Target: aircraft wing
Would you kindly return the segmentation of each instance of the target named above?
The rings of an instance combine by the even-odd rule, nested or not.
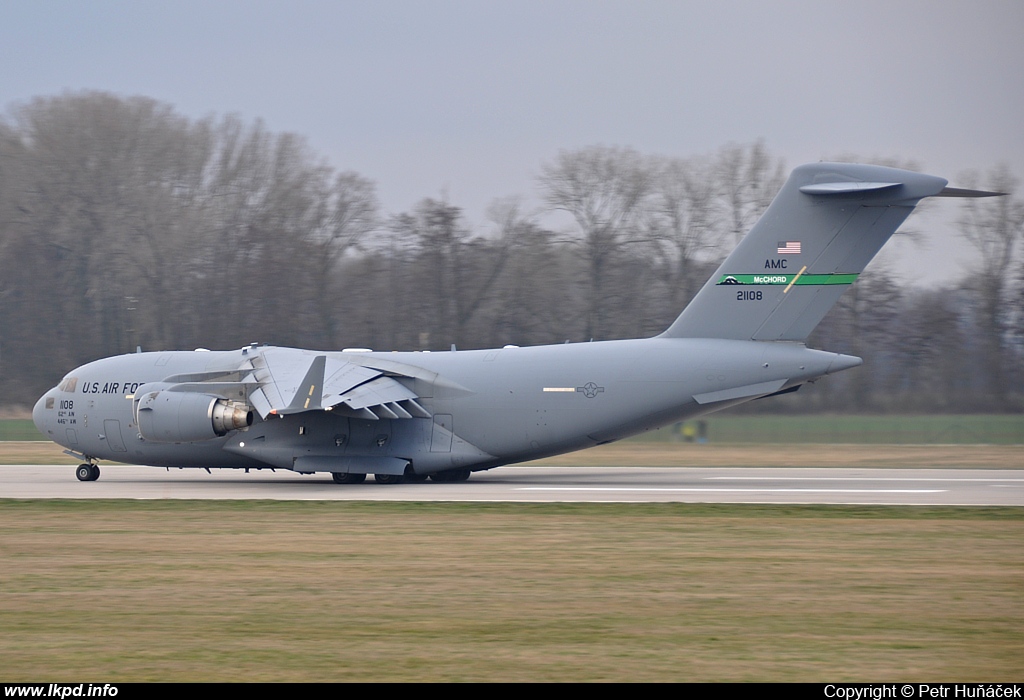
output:
[[[430,414],[417,401],[418,396],[392,373],[321,354],[286,348],[263,348],[249,360],[252,367],[251,377],[258,386],[250,392],[249,400],[263,418],[275,413],[280,415],[313,410],[338,410],[347,415],[372,420],[382,419],[429,418]]]

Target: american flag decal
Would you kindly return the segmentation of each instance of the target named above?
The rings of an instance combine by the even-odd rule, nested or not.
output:
[[[778,242],[777,254],[782,255],[793,255],[801,253],[801,241],[786,241],[784,242]]]

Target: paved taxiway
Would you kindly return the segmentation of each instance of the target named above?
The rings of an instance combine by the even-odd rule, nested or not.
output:
[[[362,485],[336,485],[324,474],[306,476],[284,471],[213,470],[212,474],[194,469],[168,471],[161,468],[112,465],[101,465],[102,475],[98,482],[78,482],[72,466],[0,465],[0,498],[225,499],[513,502],[653,502],[974,505],[1024,506],[1024,470],[941,469],[691,468],[511,466],[474,474],[468,482],[454,484],[436,483],[381,485],[370,479]]]

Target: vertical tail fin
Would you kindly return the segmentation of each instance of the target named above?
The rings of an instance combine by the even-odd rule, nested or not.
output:
[[[849,164],[817,163],[795,169],[769,208],[662,337],[699,337],[737,339],[804,341],[842,294],[849,287],[922,198],[948,193],[945,179],[887,167]]]

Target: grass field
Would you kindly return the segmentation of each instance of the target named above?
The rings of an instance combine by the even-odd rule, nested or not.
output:
[[[726,415],[711,415],[707,420],[709,440],[716,443],[831,443],[887,444],[1024,444],[1024,415]],[[654,439],[659,439],[666,432],[663,428]]]
[[[684,505],[481,505],[253,502],[0,502],[0,681],[361,681],[482,680],[545,681],[904,680],[1019,681],[1024,670],[1024,515],[1020,509],[799,507]]]
[[[1024,665],[1024,509],[800,506],[657,505],[423,504],[340,502],[23,501],[0,499],[0,682],[31,681],[622,681],[1020,681]],[[701,466],[1022,467],[1024,454],[1019,444],[812,444],[674,443],[663,439],[623,442],[543,461],[549,464]],[[0,463],[76,463],[51,442],[0,442]]]

